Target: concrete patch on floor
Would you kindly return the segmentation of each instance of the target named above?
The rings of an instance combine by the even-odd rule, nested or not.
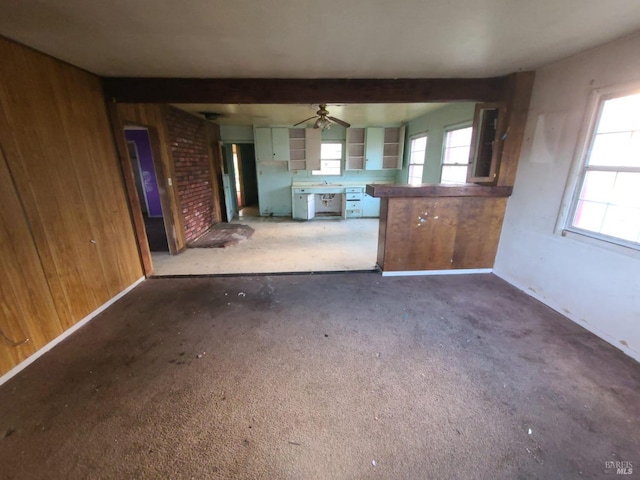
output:
[[[188,248],[227,248],[251,237],[254,233],[254,229],[247,225],[235,223],[220,223],[215,225],[197,239],[187,244]]]

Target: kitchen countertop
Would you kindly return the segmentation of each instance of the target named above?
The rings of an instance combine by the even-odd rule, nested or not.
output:
[[[365,182],[338,182],[334,183],[312,182],[294,182],[291,184],[291,188],[319,189],[336,188],[341,188],[362,187],[363,189],[368,185],[374,184],[379,185],[386,185],[394,183],[392,182]]]
[[[510,186],[486,186],[475,184],[445,185],[446,184],[425,184],[417,185],[393,184],[379,185],[367,184],[366,193],[374,197],[385,198],[410,198],[439,197],[507,197],[511,195],[513,188]]]

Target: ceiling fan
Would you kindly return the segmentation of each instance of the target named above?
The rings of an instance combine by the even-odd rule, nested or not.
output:
[[[315,115],[293,125],[294,127],[300,125],[318,117],[313,126],[313,128],[327,129],[330,128],[331,124],[335,123],[344,127],[348,129],[351,125],[343,120],[330,116],[329,117],[329,112],[326,108],[327,104],[320,104],[318,110]]]

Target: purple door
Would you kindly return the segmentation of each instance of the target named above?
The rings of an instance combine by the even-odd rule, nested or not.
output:
[[[133,168],[139,168],[139,173],[148,213],[148,217],[162,217],[162,211],[158,186],[155,171],[148,131],[139,129],[133,130],[125,130],[125,134],[127,141],[135,143],[137,152],[138,164],[133,160]]]

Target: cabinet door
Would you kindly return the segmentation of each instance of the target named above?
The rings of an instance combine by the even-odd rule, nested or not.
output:
[[[368,194],[364,194],[362,202],[362,217],[379,217],[380,213],[380,198],[372,197]]]
[[[272,140],[273,160],[280,161],[290,161],[289,128],[271,128]]]
[[[260,162],[273,161],[273,150],[272,145],[271,128],[260,127],[255,129],[255,143],[256,161]]]
[[[504,130],[505,106],[501,103],[484,103],[476,105],[472,132],[470,158],[470,164],[467,175],[467,183],[495,184],[497,180],[497,174],[501,158]]]
[[[384,127],[368,127],[366,130],[366,140],[365,144],[366,164],[365,168],[368,170],[382,170],[383,166],[384,133]]]
[[[309,129],[305,129],[306,143],[306,150],[305,154],[306,158],[306,170],[310,171],[315,170],[320,170],[321,166],[320,158],[321,156],[321,130],[319,129],[307,128]]]

